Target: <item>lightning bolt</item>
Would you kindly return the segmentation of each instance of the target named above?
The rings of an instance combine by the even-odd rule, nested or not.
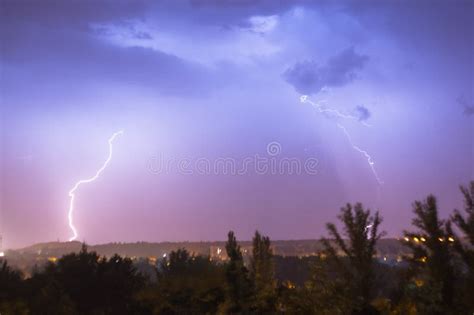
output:
[[[341,112],[336,109],[325,107],[319,103],[325,101],[322,101],[315,103],[308,99],[307,95],[300,96],[300,101],[303,103],[308,103],[321,113],[328,115],[330,117],[335,117],[339,118],[356,120],[368,127],[370,127],[370,125],[362,121],[362,123],[356,116],[345,114]],[[383,182],[378,175],[375,169],[374,162],[370,154],[366,151],[362,149],[358,146],[354,144],[352,138],[346,128],[339,123],[336,125],[342,130],[353,149],[357,151],[362,154],[366,158],[369,165],[376,180],[379,185],[383,185]]]
[[[337,126],[341,129],[342,129],[346,137],[353,148],[353,149],[357,151],[365,156],[374,176],[380,186],[384,183],[380,179],[376,171],[374,166],[375,162],[373,161],[371,156],[368,153],[368,152],[362,149],[353,143],[352,139],[350,135],[345,127],[338,123]]]
[[[365,228],[366,233],[367,231],[367,239],[370,239],[370,235],[369,235],[371,227],[372,229],[373,224],[369,224],[371,225],[367,225]]]
[[[367,127],[371,127],[371,125],[363,121],[360,121],[359,117],[352,115],[343,113],[340,111],[336,109],[332,108],[328,108],[320,104],[321,103],[325,103],[326,101],[327,100],[322,100],[316,103],[312,102],[314,101],[309,100],[307,95],[302,95],[299,100],[303,103],[307,103],[311,105],[317,110],[321,113],[325,114],[330,117],[335,117],[339,118],[355,120]]]
[[[68,218],[69,226],[73,234],[73,236],[68,241],[72,241],[76,239],[78,235],[77,230],[73,224],[73,220],[74,204],[76,191],[82,184],[86,184],[95,181],[105,169],[109,163],[112,158],[113,150],[113,142],[119,135],[123,135],[123,131],[118,131],[111,136],[108,141],[109,149],[109,153],[107,158],[101,168],[97,170],[94,176],[87,179],[79,180],[69,192],[70,201],[68,213]]]

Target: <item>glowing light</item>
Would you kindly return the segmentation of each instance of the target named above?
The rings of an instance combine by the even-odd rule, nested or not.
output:
[[[450,242],[454,242],[455,241],[453,237],[449,237],[448,239]]]
[[[407,237],[404,237],[404,240],[408,242],[411,240]]]
[[[74,203],[76,190],[83,184],[89,183],[94,181],[97,179],[107,166],[112,158],[113,148],[113,143],[117,136],[122,135],[124,131],[118,131],[113,134],[108,140],[109,148],[109,154],[107,158],[101,168],[96,171],[95,175],[87,179],[79,180],[69,192],[70,202],[68,213],[68,218],[69,226],[73,234],[69,241],[75,240],[78,236],[77,230],[74,225],[73,222]]]
[[[423,237],[422,237],[419,239],[423,242],[425,242],[427,240]]]
[[[5,255],[5,253],[4,252],[0,252],[0,257],[4,257]]]
[[[51,256],[52,257],[48,257],[48,261],[54,263],[57,261],[57,257]]]
[[[424,285],[424,281],[420,279],[416,279],[415,281],[415,285],[418,287],[422,287]]]
[[[444,238],[440,237],[437,239],[441,242],[444,242]]]
[[[414,237],[413,240],[418,243],[419,241],[420,240],[416,237]]]

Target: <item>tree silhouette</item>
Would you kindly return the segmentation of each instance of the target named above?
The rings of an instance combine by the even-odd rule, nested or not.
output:
[[[0,259],[0,314],[27,314],[28,311],[26,303],[22,296],[24,293],[24,286],[22,282],[22,275],[20,272],[13,269],[9,266],[6,260]]]
[[[251,293],[252,295],[250,282],[248,276],[248,271],[244,264],[243,258],[240,246],[238,244],[233,231],[228,232],[228,239],[226,245],[226,250],[229,260],[225,267],[226,287],[226,298],[225,303],[220,307],[220,312],[226,314],[240,314],[249,312]]]
[[[105,313],[112,314],[127,314],[132,313],[136,310],[137,306],[134,299],[134,294],[142,288],[145,283],[145,279],[142,275],[138,274],[136,269],[133,265],[132,259],[127,258],[123,258],[116,254],[107,260],[103,259],[99,261],[98,272],[98,278],[99,285],[98,289],[102,291],[102,302],[105,306],[104,309]]]
[[[276,282],[274,276],[274,271],[273,254],[269,237],[263,236],[256,230],[252,243],[253,242],[252,256],[250,266],[250,276],[254,287],[255,293],[253,306],[258,313],[272,313],[276,311]]]
[[[138,299],[147,311],[144,313],[159,314],[216,314],[219,305],[224,301],[224,293],[223,284],[225,281],[223,268],[210,260],[209,257],[197,256],[191,255],[186,249],[179,249],[176,251],[172,251],[167,258],[162,260],[157,271],[157,282],[147,287],[138,294]]]
[[[452,242],[453,238],[447,231],[447,225],[445,221],[439,219],[437,203],[436,198],[430,194],[424,202],[416,201],[413,205],[413,210],[415,217],[412,221],[412,225],[418,229],[413,232],[405,232],[404,244],[410,248],[413,256],[409,258],[416,286],[421,287],[420,292],[427,291],[431,296],[421,298],[419,295],[415,302],[425,300],[430,304],[431,313],[449,314],[453,311],[454,305],[453,303],[455,274],[453,264]],[[420,308],[425,306],[418,303]],[[433,305],[438,304],[437,310]],[[436,296],[440,293],[440,299]],[[431,289],[428,292],[427,287]]]
[[[368,314],[373,311],[370,305],[374,290],[374,277],[373,258],[376,254],[375,246],[378,240],[382,237],[384,233],[379,233],[378,229],[382,219],[377,211],[372,217],[370,210],[364,210],[362,203],[357,203],[353,206],[349,204],[342,208],[338,217],[343,225],[343,234],[347,240],[346,241],[333,223],[327,223],[327,230],[332,240],[323,238],[324,253],[334,265],[334,271],[337,281],[342,282],[345,289],[341,292],[348,295],[353,313]],[[336,288],[341,286],[337,284]]]
[[[115,255],[108,259],[99,256],[94,252],[89,252],[84,244],[80,252],[66,255],[59,259],[56,264],[51,263],[47,265],[43,271],[35,273],[28,281],[30,300],[30,309],[36,314],[124,314],[135,313],[137,306],[134,297],[135,293],[143,287],[144,279],[136,270],[131,260]]]
[[[460,237],[454,237],[454,244],[456,249],[469,269],[471,273],[474,272],[474,248],[473,250],[474,242],[474,181],[471,181],[469,187],[460,186],[460,189],[464,198],[464,207],[465,217],[462,212],[456,209],[451,217],[451,222],[460,230],[464,237],[470,244],[470,246],[465,246]],[[455,236],[455,234],[452,230],[450,224],[448,227],[451,235]]]
[[[474,292],[474,181],[471,181],[468,187],[461,186],[460,189],[464,198],[464,214],[460,211],[456,209],[451,217],[451,221],[448,222],[447,229],[448,233],[452,236],[453,245],[455,250],[463,262],[463,266],[462,270],[466,272],[461,272],[459,287],[460,287],[461,294],[459,294],[458,299],[466,308],[472,312],[474,312],[474,300],[472,297],[472,292]],[[451,224],[452,222],[461,233],[462,237],[457,236],[453,230]]]

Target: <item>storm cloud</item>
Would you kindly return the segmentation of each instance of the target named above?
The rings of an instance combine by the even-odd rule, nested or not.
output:
[[[366,107],[362,105],[358,105],[355,109],[355,113],[358,118],[359,121],[364,121],[368,120],[371,116],[371,112]]]
[[[474,178],[472,123],[474,108],[472,91],[473,47],[473,1],[418,0],[409,2],[385,1],[231,0],[131,1],[118,0],[76,1],[27,1],[1,0],[0,5],[0,163],[1,230],[6,248],[67,237],[67,193],[73,183],[95,169],[106,152],[106,140],[113,131],[126,130],[106,175],[89,191],[81,192],[81,209],[76,216],[87,242],[221,239],[232,228],[243,239],[249,239],[258,227],[273,238],[310,238],[323,232],[343,201],[360,201],[369,206],[381,205],[388,233],[397,237],[410,221],[409,202],[433,192],[440,199],[441,216],[461,202],[457,186]],[[165,158],[203,158],[230,157],[239,160],[262,153],[272,140],[282,144],[283,151],[277,158],[318,158],[318,176],[182,176],[178,173],[153,176],[145,169],[145,161],[159,153]],[[372,154],[377,170],[388,187],[379,195],[370,167],[335,124],[308,104],[299,103],[299,93],[311,95],[311,99],[352,118],[339,120],[353,137],[354,144]],[[461,92],[466,99],[455,103]],[[408,62],[417,66],[410,69],[404,67]],[[131,224],[141,226],[139,234]]]
[[[365,65],[369,59],[369,56],[358,54],[352,46],[337,54],[329,59],[326,64],[320,65],[313,60],[309,60],[298,62],[293,66],[289,68],[284,72],[283,76],[286,81],[294,87],[297,92],[304,94],[316,94],[325,87],[338,87],[343,86],[351,82],[356,78],[357,74]]]
[[[464,115],[469,116],[470,116],[474,115],[474,105],[473,103],[469,103],[465,97],[463,96],[461,96],[457,98],[458,105],[459,104],[463,107],[463,111]]]

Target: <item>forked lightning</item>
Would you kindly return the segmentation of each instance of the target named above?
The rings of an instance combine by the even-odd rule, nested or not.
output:
[[[109,148],[109,153],[107,158],[101,168],[98,169],[93,177],[86,179],[79,180],[69,192],[70,202],[69,206],[68,215],[69,226],[73,234],[73,236],[68,240],[71,241],[77,239],[78,235],[77,230],[73,223],[73,219],[74,205],[76,190],[83,184],[89,183],[95,181],[105,169],[111,160],[113,152],[113,143],[115,139],[119,136],[123,134],[123,131],[118,131],[113,134],[108,140]]]

